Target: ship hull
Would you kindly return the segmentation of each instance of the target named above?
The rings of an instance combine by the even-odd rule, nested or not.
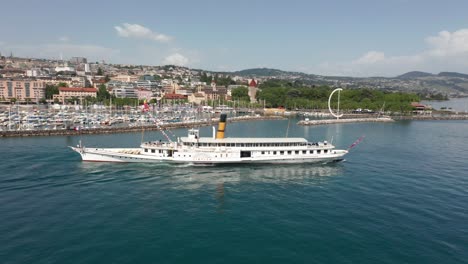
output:
[[[266,157],[262,158],[258,157],[254,158],[219,158],[203,155],[203,157],[194,152],[194,155],[185,155],[188,157],[160,157],[142,154],[144,150],[137,148],[126,148],[116,149],[110,148],[106,149],[70,147],[76,152],[80,154],[83,161],[92,162],[112,162],[135,163],[159,163],[163,162],[176,163],[203,164],[263,164],[270,164],[274,163],[279,164],[315,163],[325,163],[342,161],[344,156],[348,152],[345,150],[335,150],[333,154],[319,156],[299,157],[294,156],[286,157]]]

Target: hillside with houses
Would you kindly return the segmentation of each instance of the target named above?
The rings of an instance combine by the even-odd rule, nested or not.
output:
[[[156,101],[181,101],[197,104],[206,104],[213,101],[224,102],[233,100],[232,90],[242,87],[246,92],[251,103],[256,103],[260,84],[275,79],[286,81],[298,85],[311,88],[325,85],[331,88],[339,87],[351,89],[362,88],[379,90],[387,92],[406,92],[415,93],[424,98],[442,99],[450,97],[468,96],[468,75],[447,72],[438,74],[434,74],[419,72],[413,72],[392,78],[376,77],[369,78],[335,77],[317,75],[263,68],[245,70],[234,72],[215,72],[171,65],[159,66],[112,64],[104,62],[91,62],[83,57],[74,57],[68,60],[59,60],[11,57],[0,56],[0,102],[5,103],[17,102],[22,103],[67,103],[75,101],[91,100],[95,98],[108,98]]]

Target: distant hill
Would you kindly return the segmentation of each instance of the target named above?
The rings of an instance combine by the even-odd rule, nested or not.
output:
[[[267,68],[253,68],[251,69],[247,69],[239,71],[233,72],[232,74],[240,76],[255,76],[274,77],[278,77],[286,75],[308,75],[304,73],[294,72],[282,71],[282,70]]]
[[[428,77],[433,76],[433,74],[425,72],[417,71],[412,71],[404,74],[400,75],[395,78],[400,79],[412,79],[417,78]]]
[[[293,72],[276,69],[266,68],[253,68],[234,72],[225,72],[225,74],[240,76],[245,78],[274,79],[287,80],[291,82],[299,82],[305,85],[315,86],[320,85],[328,85],[332,87],[344,87],[348,89],[360,88],[364,87],[372,89],[377,89],[387,91],[398,91],[418,93],[424,96],[433,97],[436,95],[441,95],[453,97],[464,96],[468,96],[468,74],[452,72],[443,72],[436,74],[418,71],[411,71],[393,78],[389,77],[353,77],[327,76],[310,74],[299,72]]]
[[[438,76],[443,77],[451,77],[460,78],[464,78],[468,79],[468,74],[464,74],[455,72],[440,72],[438,75]]]

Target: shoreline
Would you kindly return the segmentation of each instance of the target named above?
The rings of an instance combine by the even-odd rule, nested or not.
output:
[[[391,118],[387,117],[382,117],[380,118],[355,118],[333,119],[328,119],[306,120],[302,120],[297,123],[298,125],[307,126],[323,125],[334,124],[358,123],[371,122],[392,122],[396,121]]]
[[[453,114],[451,115],[447,115],[427,116],[423,116],[425,115],[417,116],[392,116],[392,118],[396,121],[413,120],[418,121],[431,120],[435,121],[454,120],[468,120],[468,114],[462,114],[464,115],[457,114]]]
[[[0,138],[9,137],[25,137],[48,136],[65,136],[88,135],[127,133],[132,133],[144,131],[153,131],[184,128],[211,126],[217,124],[217,118],[207,121],[188,121],[184,122],[168,123],[160,125],[146,125],[130,127],[104,127],[91,129],[73,130],[62,129],[36,130],[2,131],[0,131]],[[324,119],[300,120],[296,125],[307,126],[338,124],[360,123],[371,122],[383,122],[414,121],[439,121],[462,120],[468,120],[468,114],[427,115],[397,116],[392,116],[385,118],[379,118],[369,115],[359,115],[362,118],[356,118],[357,115],[352,114],[343,116],[341,119]],[[267,115],[263,116],[245,116],[230,118],[226,121],[229,123],[249,121],[274,120],[280,120],[289,117],[282,115]]]

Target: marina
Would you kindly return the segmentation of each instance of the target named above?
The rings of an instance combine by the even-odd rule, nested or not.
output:
[[[165,106],[147,111],[141,107],[129,107],[117,109],[98,105],[83,107],[74,105],[68,106],[59,105],[53,106],[13,105],[7,106],[3,105],[0,109],[0,137],[73,135],[84,134],[101,134],[135,132],[146,130],[156,130],[209,125],[216,121],[221,110],[217,108],[194,107],[190,105]],[[254,109],[234,108],[223,107],[222,111],[230,115],[230,121],[244,121],[256,119],[277,119],[283,117],[277,116],[260,116]]]
[[[69,129],[56,129],[26,130],[7,130],[0,131],[0,137],[22,137],[45,136],[62,136],[83,135],[104,134],[127,133],[140,133],[143,131],[158,131],[171,129],[196,127],[205,126],[209,126],[216,122],[217,118],[208,118],[200,120],[186,121],[160,123],[146,123],[144,124],[138,123],[126,126],[106,126],[91,128]],[[253,121],[258,120],[274,120],[283,119],[283,117],[275,116],[240,116],[231,118],[229,122]]]

